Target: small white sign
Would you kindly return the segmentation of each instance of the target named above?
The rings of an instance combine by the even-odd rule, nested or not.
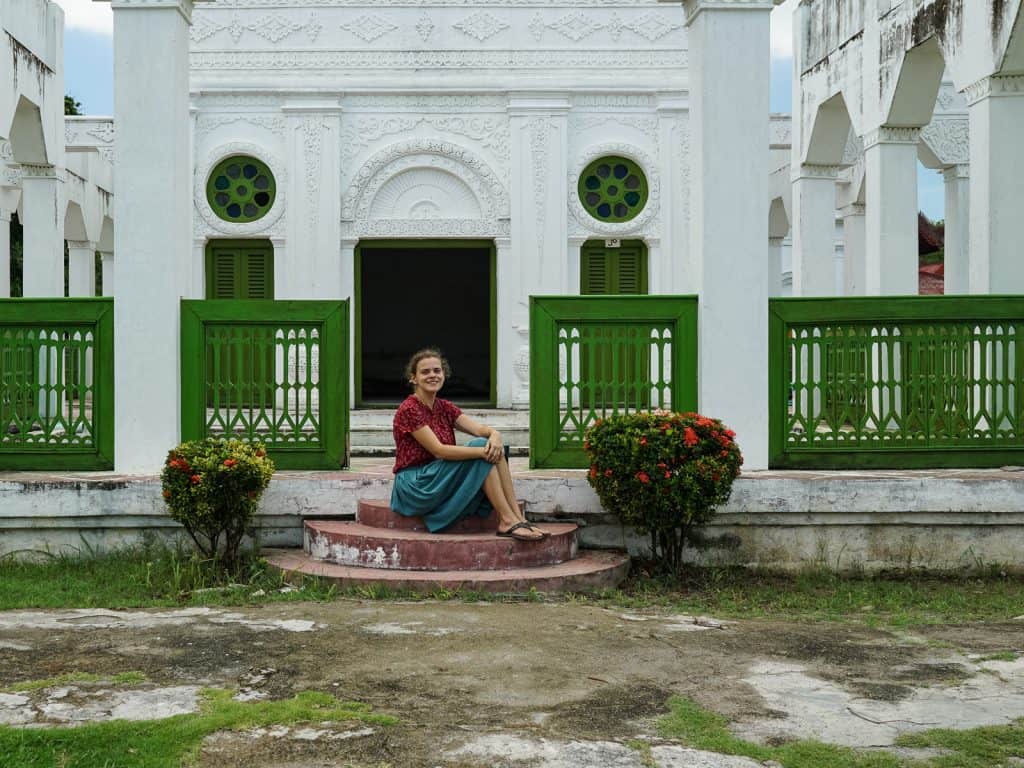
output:
[[[621,248],[621,240],[617,238],[612,239],[606,239],[605,244],[607,248]]]

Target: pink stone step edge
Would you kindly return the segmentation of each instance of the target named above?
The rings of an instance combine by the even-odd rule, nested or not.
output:
[[[543,593],[588,592],[614,588],[627,577],[630,563],[628,555],[619,551],[593,550],[582,551],[576,559],[558,565],[530,568],[489,571],[405,571],[343,566],[314,560],[300,550],[267,549],[262,553],[270,566],[286,575],[296,573],[316,577],[343,587],[381,585],[398,591],[429,592],[437,590],[459,590],[494,593],[524,593],[532,589]]]
[[[572,560],[578,554],[579,540],[578,526],[571,524],[545,524],[537,526],[551,535],[543,540],[527,541],[498,536],[492,532],[451,534],[377,528],[349,522],[307,520],[304,527],[304,549],[314,559],[346,566],[393,570],[442,571],[477,571],[548,566]]]
[[[426,527],[421,518],[403,516],[391,510],[387,500],[379,499],[359,499],[355,521],[367,526],[387,529],[427,531]],[[473,517],[457,522],[443,533],[452,533],[494,531],[498,528],[497,515],[493,512],[487,518]],[[525,512],[525,502],[519,501],[520,510]]]

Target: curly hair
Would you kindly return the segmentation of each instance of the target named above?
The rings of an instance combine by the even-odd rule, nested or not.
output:
[[[416,370],[420,361],[431,357],[440,359],[445,379],[451,378],[451,368],[449,363],[440,350],[436,348],[424,348],[414,353],[409,360],[404,370],[405,380],[413,388],[412,380],[414,379]]]

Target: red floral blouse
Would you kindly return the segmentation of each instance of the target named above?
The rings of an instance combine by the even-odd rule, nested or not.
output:
[[[403,469],[427,464],[435,460],[434,456],[427,451],[411,434],[425,425],[429,426],[442,444],[456,445],[454,426],[462,411],[449,401],[436,397],[433,409],[429,408],[414,395],[410,395],[400,404],[393,421],[393,435],[396,447],[396,459],[393,472],[397,473]]]

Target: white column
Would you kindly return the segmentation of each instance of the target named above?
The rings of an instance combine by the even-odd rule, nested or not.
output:
[[[918,241],[917,148],[920,132],[919,128],[899,128],[882,126],[864,135],[866,203],[865,224],[865,294],[870,295],[918,295]]]
[[[0,209],[0,299],[10,298],[10,273],[11,259],[10,226],[12,212],[4,209]]]
[[[665,254],[661,239],[657,237],[649,237],[644,239],[647,249],[647,255],[648,293],[654,295],[667,295],[672,293],[670,287],[672,282],[670,265],[666,263]],[[682,268],[683,264],[679,264],[676,268]]]
[[[660,95],[657,103],[659,156],[661,160],[661,205],[663,211],[671,211],[670,215],[661,215],[660,252],[656,263],[652,254],[656,249],[653,242],[648,241],[650,249],[649,264],[657,264],[657,279],[652,281],[651,292],[667,294],[696,293],[690,286],[694,271],[690,262],[687,235],[687,189],[684,180],[688,177],[684,167],[689,161],[682,148],[683,135],[688,129],[688,101],[685,97]],[[656,274],[649,270],[649,276]]]
[[[775,237],[777,238],[769,238],[768,266],[769,283],[768,293],[769,297],[778,297],[782,296],[782,250],[784,238]]]
[[[861,296],[865,294],[865,208],[863,204],[854,203],[839,210],[843,220],[844,242],[843,282],[843,295],[850,296]]]
[[[726,4],[702,0],[685,0],[690,53],[692,171],[691,176],[691,253],[700,270],[699,409],[710,416],[720,418],[737,432],[748,470],[768,467],[768,336],[764,331],[769,290],[768,207],[770,25],[771,0],[743,0]]]
[[[63,228],[64,221],[63,198],[63,180],[59,178],[53,165],[22,164],[23,256],[23,296],[28,297],[64,297],[63,264],[64,251]]]
[[[91,241],[68,241],[69,264],[68,295],[72,297],[92,297],[96,295],[95,266],[96,243]]]
[[[835,296],[834,261],[836,190],[837,166],[803,165],[793,175],[792,200],[792,264],[793,296]]]
[[[1024,208],[1024,143],[1020,137],[1024,123],[1024,75],[987,77],[964,90],[969,106],[970,142],[970,293],[1024,294],[1024,261],[1021,257],[1020,233],[1021,213]]]
[[[945,186],[944,267],[944,293],[948,295],[962,295],[970,292],[970,270],[969,265],[970,243],[970,198],[969,165],[956,165],[943,170]]]
[[[355,309],[354,305],[356,288],[354,267],[355,263],[355,249],[358,244],[358,238],[342,237],[340,241],[339,253],[340,269],[338,292],[340,299],[349,299],[349,325],[350,329],[349,350],[349,400],[350,404],[355,404],[355,314]],[[278,259],[275,243],[275,270],[279,263],[284,268],[284,258]]]
[[[107,251],[101,251],[102,296],[109,297],[114,295],[114,256],[113,252]]]
[[[511,408],[524,401],[528,403],[529,398],[528,385],[528,347],[519,333],[521,313],[518,303],[524,300],[519,290],[519,270],[515,261],[510,237],[497,237],[495,241],[496,255],[497,311],[496,325],[497,331],[497,357],[496,361],[497,383],[497,407],[502,408]]]
[[[575,236],[568,239],[567,244],[567,260],[570,286],[568,290],[566,291],[567,295],[579,295],[581,284],[581,253],[583,245],[587,242],[588,237],[581,237]]]
[[[115,468],[122,473],[157,473],[168,449],[180,440],[180,298],[190,291],[192,231],[192,162],[190,146],[188,49],[192,0],[149,0],[142,5],[130,0],[111,0],[114,13],[114,101],[118,140],[114,171],[118,186],[115,198],[115,252],[123,256],[116,263],[116,279],[121,288],[115,295]]]

